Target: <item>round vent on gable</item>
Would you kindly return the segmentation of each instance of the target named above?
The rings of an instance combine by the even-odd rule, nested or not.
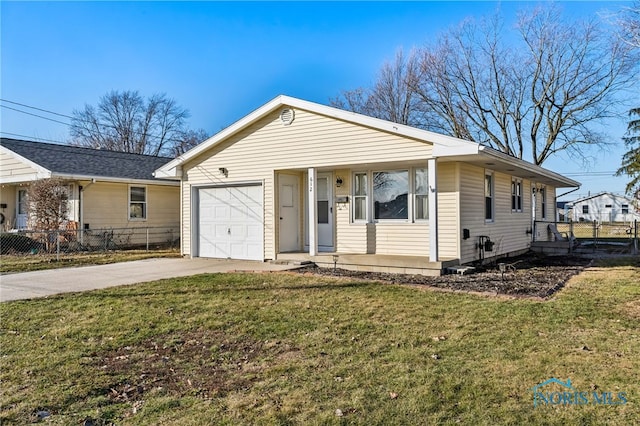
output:
[[[288,126],[289,125],[293,122],[295,115],[294,110],[289,108],[286,108],[281,111],[280,115],[280,119],[284,126]]]

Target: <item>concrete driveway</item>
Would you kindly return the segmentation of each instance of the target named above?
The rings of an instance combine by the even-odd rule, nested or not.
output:
[[[204,273],[215,273],[239,271],[277,271],[295,268],[289,265],[278,265],[265,262],[198,258],[194,259],[158,258],[102,265],[66,268],[10,274],[0,276],[0,302],[36,298],[62,293],[82,291],[125,285],[177,277],[194,275]]]

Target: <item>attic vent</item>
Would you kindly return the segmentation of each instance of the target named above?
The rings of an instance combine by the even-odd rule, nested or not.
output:
[[[288,126],[289,125],[293,122],[295,115],[294,110],[288,108],[284,108],[286,109],[283,109],[280,115],[280,119],[284,126]]]

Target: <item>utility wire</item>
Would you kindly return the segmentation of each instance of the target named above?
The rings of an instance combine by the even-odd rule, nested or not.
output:
[[[4,105],[0,105],[1,107],[32,116],[65,125],[72,128],[81,128],[81,126],[75,125],[39,115]],[[0,98],[0,102],[5,102],[40,111],[74,120],[75,118],[67,115],[36,107]],[[134,131],[133,133],[138,135],[150,137],[151,138],[162,139],[161,136]],[[182,143],[183,141],[179,139],[167,138],[165,141]],[[102,126],[117,130],[118,126],[107,124],[102,124]]]

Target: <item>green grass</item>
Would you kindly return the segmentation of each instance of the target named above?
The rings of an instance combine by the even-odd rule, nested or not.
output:
[[[0,424],[28,423],[39,409],[52,415],[45,420],[51,424],[80,424],[89,417],[97,424],[298,424],[632,424],[640,417],[640,325],[640,267],[609,266],[591,269],[576,277],[550,301],[541,301],[437,292],[415,287],[290,274],[212,274],[47,298],[1,304],[0,365]],[[594,405],[533,407],[532,387],[551,377],[570,379],[577,391],[626,392],[628,404],[613,406]],[[563,391],[555,384],[549,391]]]
[[[119,251],[62,254],[58,257],[56,254],[14,255],[0,255],[0,274],[32,271],[68,267],[95,265],[162,257],[180,257],[180,253],[175,250],[123,250]]]

